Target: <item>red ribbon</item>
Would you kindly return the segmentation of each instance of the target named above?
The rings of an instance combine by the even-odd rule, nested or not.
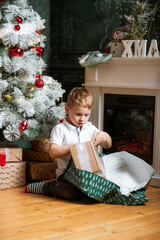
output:
[[[0,154],[0,165],[3,166],[6,164],[6,154]]]

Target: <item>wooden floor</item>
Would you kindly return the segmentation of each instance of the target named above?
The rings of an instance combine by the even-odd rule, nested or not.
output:
[[[160,239],[160,188],[150,187],[147,190],[146,196],[151,200],[142,206],[135,206],[113,205],[98,203],[90,199],[85,199],[81,201],[75,201],[75,202],[53,198],[46,196],[27,193],[24,193],[24,188],[17,188],[0,191],[0,240],[50,240],[54,239],[67,240],[86,240],[90,239],[105,240],[149,240],[153,239],[156,240]]]

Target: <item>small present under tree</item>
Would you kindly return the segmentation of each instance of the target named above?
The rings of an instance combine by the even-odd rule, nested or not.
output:
[[[19,139],[32,140],[37,138],[48,137],[52,128],[57,122],[65,116],[63,103],[58,104],[63,96],[64,91],[59,82],[51,77],[43,75],[42,74],[46,67],[46,65],[42,57],[44,50],[46,37],[41,32],[44,27],[45,20],[40,17],[37,12],[36,13],[30,5],[29,7],[27,0],[16,0],[12,1],[0,0],[0,80],[0,130],[3,137],[5,139],[12,142]]]

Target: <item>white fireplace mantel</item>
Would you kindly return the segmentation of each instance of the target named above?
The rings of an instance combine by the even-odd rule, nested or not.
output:
[[[153,167],[155,170],[155,175],[151,181],[151,185],[158,186],[160,187],[160,58],[113,58],[105,63],[85,68],[85,82],[84,86],[88,88],[92,92],[94,99],[94,107],[92,111],[91,118],[90,120],[100,129],[103,130],[104,103],[104,93],[119,94],[142,95],[151,96],[155,96],[155,110],[154,133],[153,160]]]

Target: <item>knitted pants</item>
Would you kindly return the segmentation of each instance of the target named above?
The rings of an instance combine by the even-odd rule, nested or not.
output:
[[[47,195],[56,197],[61,198],[72,200],[78,200],[87,197],[87,196],[76,187],[68,181],[64,179],[63,175],[59,176],[57,181],[49,181],[44,184],[43,189],[44,194]]]

